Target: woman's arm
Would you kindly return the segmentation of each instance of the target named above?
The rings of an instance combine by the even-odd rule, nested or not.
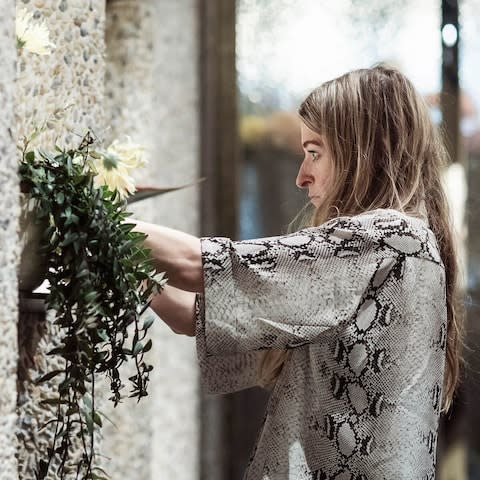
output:
[[[172,229],[146,222],[129,219],[127,221],[136,224],[134,230],[147,234],[144,244],[151,252],[155,267],[159,272],[165,272],[168,279],[168,283],[173,287],[190,292],[203,292],[203,275],[201,253],[200,239],[194,236]]]
[[[154,296],[150,306],[155,312],[175,333],[194,337],[196,332],[195,323],[195,293],[185,291],[166,285],[160,294]]]

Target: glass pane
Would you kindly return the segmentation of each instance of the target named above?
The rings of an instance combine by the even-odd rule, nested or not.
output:
[[[441,78],[440,5],[438,0],[413,1],[381,0],[367,2],[360,0],[341,0],[334,2],[323,0],[237,0],[237,64],[242,138],[244,150],[244,170],[241,201],[240,230],[242,238],[283,233],[295,214],[305,203],[305,195],[295,187],[295,177],[301,158],[298,121],[295,112],[302,99],[319,84],[352,69],[371,66],[375,63],[384,61],[399,67],[425,96],[439,91]],[[438,111],[431,111],[439,119]]]

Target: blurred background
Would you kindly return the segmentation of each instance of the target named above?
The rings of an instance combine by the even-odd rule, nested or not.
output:
[[[298,120],[296,110],[305,96],[319,84],[353,69],[371,66],[378,62],[387,62],[405,73],[428,102],[433,121],[444,129],[452,163],[444,174],[445,186],[451,203],[462,266],[462,281],[467,294],[468,328],[466,357],[468,372],[452,412],[442,422],[438,450],[438,479],[443,480],[480,479],[480,416],[478,412],[479,398],[478,316],[480,267],[479,220],[480,94],[480,0],[474,0],[368,0],[239,0],[225,2],[216,13],[223,15],[223,31],[217,39],[222,41],[216,60],[219,73],[218,82],[209,96],[211,77],[203,76],[204,102],[231,100],[236,94],[236,103],[221,109],[225,116],[217,119],[218,130],[211,136],[203,135],[204,153],[211,154],[207,142],[217,142],[217,171],[225,173],[223,184],[217,187],[217,202],[225,209],[208,209],[216,212],[215,230],[207,228],[205,234],[222,234],[241,239],[283,234],[297,212],[305,205],[305,195],[295,187],[295,177],[302,158]],[[216,400],[217,424],[223,429],[219,434],[222,456],[216,465],[223,465],[223,473],[214,478],[241,479],[269,395],[264,390],[254,388]],[[203,463],[203,478],[212,478],[208,464]],[[208,428],[203,427],[205,446],[210,440]],[[229,117],[235,107],[237,124]],[[238,144],[236,152],[231,145],[236,136]],[[204,37],[209,35],[204,24]],[[208,66],[200,64],[204,73]]]

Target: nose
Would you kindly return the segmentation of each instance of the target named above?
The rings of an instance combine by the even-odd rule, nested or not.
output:
[[[307,172],[305,166],[305,162],[302,162],[302,163],[299,169],[296,179],[296,186],[299,188],[307,188],[313,183],[313,179],[312,175]]]

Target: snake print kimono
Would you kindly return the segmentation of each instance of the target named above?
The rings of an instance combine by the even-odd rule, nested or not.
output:
[[[390,209],[378,209],[355,216],[336,218],[321,225],[283,236],[243,241],[217,237],[201,239],[205,292],[197,295],[196,343],[203,387],[207,393],[228,393],[256,385],[259,362],[264,350],[270,348],[293,349],[272,391],[261,430],[243,480],[360,480],[433,479],[446,346],[446,321],[445,272],[434,236],[425,221]]]

